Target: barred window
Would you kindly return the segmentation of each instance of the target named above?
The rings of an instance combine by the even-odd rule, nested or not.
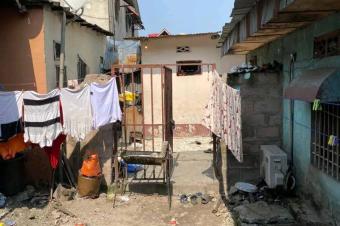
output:
[[[339,180],[339,172],[340,168],[339,166],[340,162],[339,149],[340,124],[340,104],[334,104],[321,104],[320,110],[316,111],[312,111],[312,150],[311,161],[313,166],[314,166],[326,174],[338,180]]]
[[[329,56],[340,55],[340,31],[334,31],[315,38],[314,41],[314,58],[320,58]]]

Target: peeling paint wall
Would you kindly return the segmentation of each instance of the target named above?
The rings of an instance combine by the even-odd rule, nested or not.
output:
[[[335,56],[318,59],[313,59],[313,45],[314,37],[340,29],[340,13],[336,13],[305,28],[299,30],[281,39],[271,43],[259,49],[252,52],[248,57],[256,55],[258,60],[258,64],[268,63],[276,60],[284,64],[283,75],[283,84],[285,88],[289,81],[289,65],[291,53],[297,53],[297,59],[295,65],[295,77],[300,75],[302,71],[310,69],[325,68],[331,67],[340,69],[340,56]],[[298,190],[304,193],[311,194],[319,204],[330,207],[334,216],[339,216],[340,202],[340,183],[337,181],[311,166],[311,129],[311,104],[303,101],[295,101],[295,108],[294,113],[295,121],[302,125],[294,124],[294,170],[297,178]],[[290,104],[289,100],[282,100],[283,108],[283,148],[289,155],[291,144],[289,133],[290,129]]]

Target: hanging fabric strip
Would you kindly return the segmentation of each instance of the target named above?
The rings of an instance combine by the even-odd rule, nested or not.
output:
[[[78,141],[84,140],[86,135],[90,132],[93,126],[92,115],[91,111],[90,90],[90,86],[86,86],[82,89],[78,90],[74,90],[66,88],[61,89],[61,94],[60,96],[62,105],[63,117],[63,124],[64,134],[70,135]]]
[[[211,75],[212,79],[210,81],[210,93],[208,103],[205,108],[205,113],[203,121],[203,125],[208,128],[211,132],[215,134],[216,136],[221,137],[223,131],[222,130],[223,128],[221,123],[222,115],[221,117],[222,107],[221,109],[222,105],[221,106],[222,100],[222,83],[223,85],[222,79],[216,71],[211,72],[212,76]],[[210,73],[209,76],[210,78]]]
[[[12,92],[0,92],[0,140],[6,140],[12,137],[18,133],[21,132],[21,126],[20,119],[22,116],[22,112],[23,92],[21,91],[14,91]]]
[[[231,87],[226,84],[223,84],[223,98],[222,107],[223,111],[222,112],[223,118],[222,122],[223,128],[223,133],[222,140],[224,140],[228,148],[239,162],[243,162],[242,138],[242,130],[241,125],[242,127],[241,112],[241,97],[239,91]]]
[[[205,109],[205,116],[203,120],[203,125],[209,129],[213,133],[224,141],[228,148],[239,162],[243,162],[242,137],[242,132],[241,127],[242,123],[241,116],[241,99],[240,92],[227,85],[219,75],[217,71],[214,71],[212,77],[211,89],[209,98],[208,103]]]
[[[33,91],[28,91],[24,92],[24,132],[25,130],[24,136],[25,142],[30,142],[35,144],[39,144],[39,147],[52,146],[52,143],[58,136],[62,131],[61,119],[60,106],[60,91],[56,89],[47,94],[39,94]]]
[[[118,121],[121,121],[122,114],[120,109],[118,91],[115,78],[112,78],[109,82],[103,85],[97,83],[93,83],[90,85],[91,93],[91,103],[92,107],[93,117],[94,126],[96,129],[104,125]]]

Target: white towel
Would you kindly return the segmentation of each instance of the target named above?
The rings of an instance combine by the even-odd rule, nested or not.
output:
[[[31,142],[37,144],[41,147],[51,147],[53,142],[58,136],[62,131],[61,119],[60,112],[60,91],[56,89],[50,92],[50,93],[42,95],[37,93],[33,91],[28,91],[24,92],[23,100],[24,104],[24,138],[25,142]]]
[[[107,83],[103,85],[96,83],[92,83],[90,87],[91,87],[91,101],[93,116],[94,128],[98,128],[101,126],[121,120],[122,115],[119,103],[118,91],[115,78],[113,78]]]
[[[1,124],[6,124],[15,122],[19,120],[22,116],[23,91],[14,91],[12,92],[0,92],[0,137],[2,136],[1,131]]]
[[[63,125],[64,133],[70,135],[78,141],[85,139],[85,137],[91,130],[93,126],[90,97],[90,86],[86,86],[82,89],[78,90],[74,90],[66,88],[61,89],[61,95],[60,95],[62,107],[63,115]]]

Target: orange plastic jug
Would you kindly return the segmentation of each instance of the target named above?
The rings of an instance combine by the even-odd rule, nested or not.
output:
[[[84,176],[91,177],[96,177],[100,175],[101,174],[101,170],[98,155],[96,154],[90,154],[83,162],[81,170],[81,174]]]

